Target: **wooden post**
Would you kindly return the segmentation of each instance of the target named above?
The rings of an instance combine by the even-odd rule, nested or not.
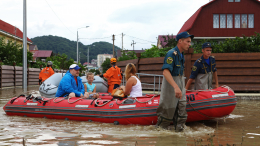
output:
[[[16,86],[16,79],[17,81],[16,76],[16,66],[15,68],[16,63],[14,62],[13,61],[13,65],[14,69],[13,67],[14,71],[14,86]]]
[[[138,58],[138,60],[136,66],[136,72],[139,73],[139,63],[141,55],[141,53],[136,53],[136,55]]]
[[[191,72],[192,65],[191,62],[192,55],[194,52],[193,48],[189,48],[188,50],[184,52],[185,54],[185,70],[184,74],[186,78],[185,81],[186,84],[190,76]]]

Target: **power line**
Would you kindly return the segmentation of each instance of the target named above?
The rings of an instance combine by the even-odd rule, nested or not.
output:
[[[152,43],[156,43],[154,42],[142,39],[135,37],[127,35],[125,36],[127,36],[141,40],[146,41]]]
[[[151,44],[149,43],[143,43],[137,42],[135,43],[142,44]]]
[[[111,38],[111,36],[107,37],[99,38],[79,38],[82,39],[102,39]],[[116,35],[115,34],[115,36],[116,36]]]
[[[53,12],[56,16],[61,22],[71,33],[76,34],[74,33],[70,30],[68,28],[61,20],[51,7],[47,1],[48,0],[45,0],[46,2],[49,6]]]

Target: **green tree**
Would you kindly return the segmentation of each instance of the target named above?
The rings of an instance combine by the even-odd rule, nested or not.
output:
[[[68,57],[73,59],[76,60],[77,53],[76,48],[77,46],[77,42],[75,41],[71,41],[65,38],[60,37],[56,36],[48,35],[50,36],[44,36],[36,37],[31,39],[38,48],[40,50],[51,50],[56,54],[61,54],[63,53],[67,55]],[[78,47],[80,54],[80,61],[82,64],[87,61],[88,51],[88,47],[89,49],[89,60],[96,59],[98,54],[102,54],[104,53],[109,54],[113,54],[113,46],[111,43],[105,42],[99,41],[101,42],[96,42],[90,45],[85,45],[80,42],[78,44],[79,45]],[[116,46],[115,47],[115,51],[120,50],[120,48]]]
[[[117,61],[122,61],[126,60],[137,59],[136,53],[134,51],[122,50],[121,53],[122,51],[122,56],[117,59]]]
[[[90,69],[89,72],[91,72],[95,74],[96,75],[100,75],[100,71],[95,69]]]
[[[164,48],[159,49],[157,46],[153,45],[152,44],[152,48],[144,50],[146,51],[141,53],[141,58],[149,58],[160,57],[164,57],[169,50],[171,49],[170,47]]]
[[[107,59],[102,63],[101,67],[103,68],[103,73],[104,73],[111,67],[110,60],[109,58],[105,58]]]
[[[13,63],[16,63],[17,66],[22,66],[23,62],[23,50],[22,45],[16,44],[14,41],[10,40],[8,40],[7,44],[5,41],[5,37],[1,37],[0,40],[0,60],[2,60],[3,64],[8,65],[13,65]],[[28,65],[31,60],[32,62],[33,56],[32,58],[32,53],[27,51],[27,63]]]

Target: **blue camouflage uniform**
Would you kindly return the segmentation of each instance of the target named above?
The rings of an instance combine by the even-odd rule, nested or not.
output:
[[[209,59],[210,60],[210,64],[207,64],[203,56],[200,56],[202,57],[195,61],[193,68],[192,66],[192,71],[190,77],[191,79],[195,79],[196,78],[198,74],[206,74],[210,72],[214,72],[217,71],[216,65],[215,58],[214,56],[210,56]]]
[[[190,77],[191,79],[195,79],[194,89],[197,90],[203,90],[212,89],[212,87],[213,73],[217,71],[216,66],[215,58],[214,56],[210,56],[208,60],[207,58],[207,62],[204,58],[202,54],[201,58],[200,58],[195,62],[193,68],[192,66],[192,71]],[[207,42],[206,42],[202,45],[202,49],[206,48],[210,48],[212,49],[211,43]]]
[[[180,53],[180,52],[177,46],[176,47],[170,50],[169,50],[164,59],[164,63],[162,69],[162,70],[167,69],[170,71],[172,76],[181,76],[183,75],[184,67],[184,61],[185,63],[184,55]]]

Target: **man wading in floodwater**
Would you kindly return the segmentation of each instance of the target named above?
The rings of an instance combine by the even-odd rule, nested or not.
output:
[[[215,87],[216,89],[219,85],[218,84],[218,79],[216,66],[215,57],[213,56],[211,56],[212,48],[211,44],[208,42],[207,42],[202,45],[202,51],[203,55],[195,62],[189,79],[186,86],[186,90],[188,90],[191,84],[195,79],[194,89],[197,90],[201,90],[212,89],[212,84],[213,76],[214,74],[215,83]]]
[[[185,123],[187,119],[186,104],[186,94],[184,78],[183,74],[184,66],[184,61],[185,63],[183,52],[184,50],[188,50],[191,45],[191,39],[193,39],[194,35],[191,35],[187,32],[182,32],[176,36],[177,46],[169,51],[166,55],[164,59],[164,63],[162,68],[163,72],[163,78],[161,92],[160,101],[159,106],[157,110],[157,114],[158,118],[156,126],[163,127],[161,128],[167,129],[171,122],[173,121],[175,127],[175,131],[179,132],[183,130]]]

